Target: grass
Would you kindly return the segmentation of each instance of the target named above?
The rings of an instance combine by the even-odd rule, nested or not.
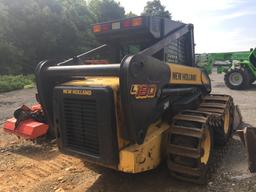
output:
[[[6,92],[14,90],[26,88],[30,88],[34,87],[35,78],[34,75],[0,75],[0,93],[2,92]]]

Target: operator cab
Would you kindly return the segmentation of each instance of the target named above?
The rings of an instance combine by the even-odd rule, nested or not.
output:
[[[92,30],[96,37],[99,42],[106,44],[106,46],[89,56],[94,59],[106,60],[110,63],[120,63],[123,58],[127,55],[131,55],[136,54],[141,51],[149,47],[169,34],[180,28],[184,26],[184,24],[180,22],[175,21],[165,18],[145,16],[136,17],[120,20],[113,21],[104,23],[95,24],[92,26]],[[165,48],[152,55],[156,58],[167,63],[180,64],[190,66],[194,66],[194,51],[191,55],[191,49],[194,50],[193,31],[192,29],[191,32],[186,34],[179,39],[175,40]]]

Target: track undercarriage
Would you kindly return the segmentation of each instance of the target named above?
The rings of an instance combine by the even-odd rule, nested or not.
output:
[[[224,95],[211,95],[213,94],[203,97],[202,102],[196,110],[184,110],[173,118],[171,128],[168,133],[167,156],[167,163],[172,175],[176,178],[200,184],[206,183],[208,176],[209,168],[213,166],[214,147],[218,145],[219,146],[225,145],[231,135],[233,126],[232,123],[234,107],[232,96]]]

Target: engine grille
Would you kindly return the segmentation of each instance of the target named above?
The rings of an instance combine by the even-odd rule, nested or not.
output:
[[[65,130],[64,128],[66,140],[65,146],[69,148],[78,151],[87,153],[95,156],[99,156],[99,142],[97,126],[98,119],[97,118],[97,110],[96,101],[92,100],[75,98],[64,98],[63,109],[64,107],[64,118]]]
[[[54,89],[53,105],[54,113],[54,124],[56,132],[58,146],[61,152],[70,155],[75,155],[81,157],[86,160],[112,166],[117,166],[119,161],[118,145],[117,140],[116,118],[115,116],[114,93],[111,87],[86,87],[64,86],[56,86]],[[85,92],[89,92],[92,94],[82,94]]]

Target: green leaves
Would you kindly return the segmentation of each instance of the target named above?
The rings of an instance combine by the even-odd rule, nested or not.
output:
[[[23,59],[24,61],[23,51],[14,46],[13,44],[4,40],[0,40],[0,74],[11,74],[9,73],[15,74],[19,74],[22,69]]]
[[[96,22],[102,22],[117,19],[124,18],[125,16],[125,12],[124,8],[120,6],[120,4],[113,0],[90,0],[89,3],[89,7],[93,15],[95,23]]]
[[[91,25],[96,22],[120,18],[124,17],[124,9],[118,3],[113,0],[99,0],[91,1],[88,6],[85,0],[81,0],[0,0],[0,74],[32,73],[37,63],[45,59],[63,59],[68,58],[87,50],[94,48],[98,44],[91,31]]]
[[[126,15],[124,9],[119,3],[114,0],[29,0],[0,0],[0,74],[29,74],[33,72],[38,62],[47,59],[63,59],[68,58],[95,47],[99,45],[91,31],[91,25],[97,22],[101,22],[134,16],[131,12]],[[161,4],[159,0],[155,0],[151,2],[148,2],[143,14],[149,15],[153,15],[170,17],[170,13]]]
[[[148,1],[146,7],[145,5],[144,10],[142,14],[142,15],[151,16],[157,16],[171,18],[171,13],[167,10],[165,10],[166,7],[161,4],[160,0],[155,0],[151,1]]]
[[[25,76],[21,75],[15,75],[17,76],[11,75],[0,75],[0,93],[3,92],[11,91],[13,90],[27,88],[32,88],[34,85],[34,78],[36,78],[32,75]]]

